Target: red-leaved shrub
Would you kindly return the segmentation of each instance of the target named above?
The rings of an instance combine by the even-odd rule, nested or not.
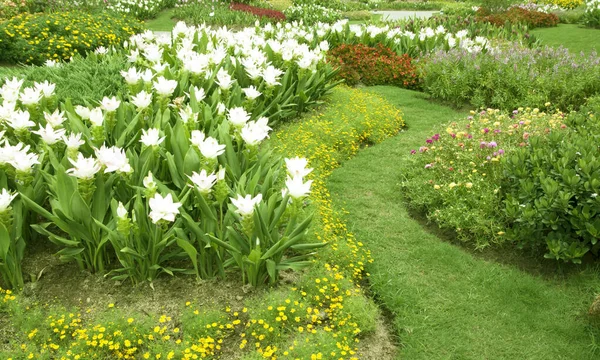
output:
[[[269,9],[262,8],[250,5],[238,3],[232,3],[230,7],[231,10],[247,12],[259,17],[267,17],[273,19],[277,21],[284,21],[286,18],[284,14],[280,11]]]
[[[520,23],[527,24],[529,28],[544,27],[551,27],[555,26],[559,23],[559,19],[557,15],[533,10],[529,10],[518,7],[513,7],[505,11],[494,13],[490,12],[489,10],[482,7],[477,11],[476,18],[477,22],[487,22],[497,26],[504,26],[507,21],[511,23]]]
[[[347,84],[354,85],[361,83],[365,85],[381,85],[388,84],[408,88],[412,88],[416,86],[418,81],[415,67],[412,63],[412,58],[405,54],[400,56],[390,49],[380,44],[374,47],[358,44],[353,45],[343,44],[329,51],[327,57],[327,61],[335,67],[339,67],[340,71],[337,75],[345,80]]]

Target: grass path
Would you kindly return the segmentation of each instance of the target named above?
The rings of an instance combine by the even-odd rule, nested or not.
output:
[[[591,29],[575,24],[560,24],[556,27],[535,29],[530,32],[541,40],[543,45],[553,46],[554,47],[563,46],[574,52],[578,53],[582,51],[587,54],[589,54],[593,48],[600,52],[600,29]]]
[[[421,144],[435,125],[452,119],[460,114],[450,109],[430,103],[420,93],[388,87],[378,87],[369,89],[385,96],[404,111],[409,130],[381,144],[361,151],[358,156],[346,163],[331,176],[328,185],[335,203],[349,211],[347,218],[350,229],[371,251],[375,261],[370,267],[372,288],[375,294],[395,316],[393,321],[401,346],[398,359],[592,359],[595,347],[591,346],[591,326],[585,314],[595,292],[599,290],[597,278],[585,271],[568,279],[546,280],[509,266],[482,259],[459,247],[443,241],[425,229],[406,212],[398,186],[402,169],[402,157]]]
[[[175,27],[176,21],[172,19],[174,13],[174,9],[165,9],[157,15],[157,17],[149,20],[145,22],[145,27],[150,30],[155,31],[170,31]]]

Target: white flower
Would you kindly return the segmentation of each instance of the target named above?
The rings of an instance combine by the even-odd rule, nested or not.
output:
[[[148,172],[148,175],[143,179],[143,183],[144,187],[151,190],[156,188],[157,185],[156,184],[154,181],[153,176],[151,172]]]
[[[48,59],[44,64],[45,66],[50,67],[59,67],[60,65],[59,61],[57,60]]]
[[[282,71],[278,69],[271,65],[270,65],[265,69],[264,69],[262,73],[262,77],[266,84],[270,87],[277,85],[280,85],[279,78],[283,73]]]
[[[114,172],[116,171],[120,173],[129,173],[133,170],[130,165],[127,157],[124,150],[117,147],[108,148],[104,145],[99,149],[95,149],[96,156],[100,164],[105,167],[104,173]]]
[[[202,131],[198,130],[193,130],[191,134],[191,143],[199,148],[204,140],[205,139],[205,135]]]
[[[80,146],[84,144],[85,142],[81,139],[82,135],[81,133],[71,133],[68,137],[64,135],[62,137],[63,142],[66,144],[67,148],[73,150],[77,150]]]
[[[55,130],[51,125],[52,124],[47,124],[44,129],[40,124],[40,130],[32,132],[39,135],[44,142],[49,145],[53,145],[61,139],[66,130],[62,129]]]
[[[250,118],[250,115],[241,107],[235,107],[230,109],[227,117],[230,123],[235,127],[239,128],[243,127]]]
[[[75,111],[81,118],[85,120],[89,120],[90,118],[90,109],[86,107],[80,105],[76,105],[78,106],[75,106]]]
[[[294,178],[297,177],[303,177],[309,174],[313,169],[311,168],[305,168],[308,164],[308,160],[305,158],[296,157],[291,159],[287,158],[285,160],[287,170],[289,175]]]
[[[199,146],[199,149],[203,156],[209,159],[215,159],[225,151],[225,145],[220,145],[217,140],[211,137],[207,137]]]
[[[180,214],[178,209],[181,205],[181,203],[173,202],[172,196],[169,192],[166,197],[162,197],[158,192],[154,197],[150,199],[149,203],[151,211],[150,210],[149,217],[151,218],[152,222],[156,224],[158,221],[163,220],[171,222],[175,221],[175,215]]]
[[[137,107],[138,111],[148,108],[152,102],[152,94],[149,93],[143,90],[136,95],[131,97],[131,103]]]
[[[219,115],[223,115],[226,111],[227,110],[225,104],[221,102],[220,101],[217,105],[216,110],[217,108],[217,114]]]
[[[157,80],[153,82],[153,87],[157,92],[160,96],[162,96],[166,97],[172,95],[172,94],[175,90],[178,84],[177,81],[173,80],[168,80],[162,76],[161,76],[157,78]]]
[[[13,153],[13,157],[9,162],[10,165],[14,167],[18,171],[27,173],[31,172],[33,166],[40,163],[37,154],[33,153],[27,153],[29,146],[27,146],[20,151],[16,151]]]
[[[103,125],[104,117],[103,113],[101,108],[97,107],[90,111],[89,118],[90,122],[95,126],[101,127]]]
[[[121,102],[115,97],[113,96],[112,98],[104,97],[101,102],[100,107],[103,110],[109,113],[112,112],[116,111],[120,105]]]
[[[299,199],[304,197],[310,193],[310,188],[313,181],[312,180],[306,181],[308,182],[303,182],[303,178],[300,176],[296,176],[294,177],[288,177],[285,183],[288,191],[291,197],[295,199]]]
[[[34,105],[38,104],[42,97],[42,95],[41,90],[40,90],[33,88],[25,88],[19,97],[19,100],[21,100],[22,104],[26,106]]]
[[[2,189],[2,192],[0,192],[0,212],[4,212],[5,211],[9,208],[10,204],[14,199],[17,195],[17,193],[12,194],[6,189]]]
[[[253,100],[257,98],[261,95],[261,92],[256,89],[252,84],[250,87],[244,88],[242,90],[248,99]]]
[[[217,175],[217,180],[220,181],[224,180],[225,178],[226,173],[226,169],[222,167],[220,167],[218,172]]]
[[[59,109],[57,109],[51,114],[44,112],[44,117],[47,123],[53,127],[54,128],[60,127],[62,124],[66,119],[64,116],[64,112],[60,112]]]
[[[140,73],[141,79],[142,77],[143,82],[147,83],[151,82],[154,75],[150,69],[146,69],[143,73]]]
[[[188,105],[187,106],[179,111],[179,114],[183,122],[186,123],[191,122],[189,121],[196,122],[197,120],[197,116],[198,114],[193,112],[192,108]]]
[[[218,72],[216,76],[216,82],[219,87],[224,90],[231,88],[231,87],[235,81],[228,73],[224,68],[221,68]]]
[[[197,102],[200,102],[206,98],[206,94],[204,88],[201,87],[199,88],[195,86],[193,88],[194,95]]]
[[[268,137],[268,132],[262,124],[257,124],[257,122],[251,121],[246,124],[242,129],[240,133],[242,138],[247,144],[251,146],[255,146]],[[269,127],[266,128],[270,129]]]
[[[135,85],[141,80],[141,76],[140,74],[135,67],[131,67],[126,71],[122,70],[120,73],[124,78],[127,84],[131,85]]]
[[[47,81],[45,81],[41,83],[34,83],[34,86],[37,91],[41,92],[42,96],[46,98],[50,97],[54,94],[55,88],[56,85]]]
[[[146,146],[157,146],[162,143],[165,139],[165,137],[160,138],[160,134],[158,129],[151,128],[146,131],[144,128],[142,131],[142,135],[140,141],[141,142]]]
[[[101,167],[99,163],[93,157],[85,158],[83,154],[78,153],[77,160],[69,159],[74,167],[67,170],[67,173],[71,174],[76,177],[82,179],[92,179],[97,172],[100,171]]]
[[[217,175],[213,173],[209,175],[207,174],[206,170],[203,169],[200,173],[194,172],[189,177],[193,184],[197,187],[200,192],[204,194],[208,194],[211,190],[215,183],[217,179]]]
[[[118,218],[123,219],[127,219],[128,212],[126,208],[124,207],[123,203],[119,201],[118,206],[116,211],[117,215]]]
[[[100,55],[104,55],[108,53],[108,49],[103,46],[99,46],[94,52],[95,54]]]
[[[254,211],[255,206],[256,206],[261,202],[262,198],[262,194],[258,194],[256,197],[252,198],[251,195],[247,195],[244,197],[238,194],[237,198],[230,198],[233,205],[237,208],[236,212],[241,216],[246,217],[252,215]]]
[[[8,125],[16,130],[22,130],[37,125],[32,121],[30,119],[30,114],[26,111],[18,110],[13,112],[10,116],[8,120]]]

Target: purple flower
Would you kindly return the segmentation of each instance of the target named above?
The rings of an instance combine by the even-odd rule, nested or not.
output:
[[[492,141],[488,143],[487,146],[489,148],[493,148],[497,147],[497,143],[494,141]]]
[[[519,124],[522,125],[524,124],[524,121],[520,121]]]
[[[480,148],[482,149],[486,147],[487,145],[487,143],[483,141],[480,143]]]
[[[433,141],[432,139],[428,139],[427,138],[426,143],[430,144],[434,142]]]
[[[467,119],[469,120],[473,120],[473,116],[468,116]]]
[[[513,113],[514,115],[515,113],[515,115],[519,113],[519,111],[518,110],[514,110]]]
[[[472,139],[472,134],[468,134],[467,137],[468,139]]]
[[[416,149],[415,151],[414,149],[410,151],[411,156],[412,155],[416,154]]]
[[[492,159],[490,158],[492,157],[488,156],[486,158],[488,161]]]
[[[432,138],[433,140],[438,141],[440,137],[440,136],[439,134],[435,134]]]
[[[483,130],[485,134],[486,132],[486,135],[489,131],[489,129],[488,128],[484,128]]]
[[[494,133],[499,134],[497,133],[501,133],[501,130],[500,129],[496,129],[495,128]]]
[[[502,155],[506,152],[502,149],[499,149],[498,152],[501,156]]]

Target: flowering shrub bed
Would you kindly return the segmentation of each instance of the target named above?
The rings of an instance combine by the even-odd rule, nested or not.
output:
[[[345,80],[346,83],[353,85],[360,83],[367,85],[380,85],[389,84],[409,88],[414,87],[417,83],[417,76],[415,67],[412,64],[412,59],[406,54],[401,56],[389,49],[381,45],[374,47],[358,44],[356,45],[342,45],[331,50],[328,54],[328,60],[331,64],[340,68],[339,77]]]
[[[191,1],[180,1],[177,6],[173,14],[174,18],[184,21],[190,25],[205,24],[219,26],[252,26],[256,21],[261,19],[248,12],[238,11],[233,11],[230,7],[230,2],[222,0],[195,0]],[[263,21],[268,20],[268,18],[262,17]]]
[[[133,34],[141,31],[142,26],[139,22],[123,17],[118,17],[108,14],[102,14],[92,15],[88,13],[77,11],[45,14],[20,14],[7,21],[0,23],[0,61],[15,63],[19,62],[37,64],[43,64],[47,59],[58,60],[65,60],[76,54],[84,54],[101,46],[106,47],[113,46],[120,47],[125,40]]]
[[[544,251],[548,258],[577,262],[588,252],[598,253],[597,237],[599,229],[597,192],[600,188],[600,181],[597,177],[598,158],[597,146],[592,143],[599,130],[594,119],[594,113],[587,111],[566,115],[560,111],[545,113],[538,109],[520,108],[510,115],[491,109],[470,116],[466,121],[451,122],[444,131],[430,137],[420,149],[413,149],[402,186],[412,206],[424,212],[441,227],[455,230],[461,240],[472,242],[479,248],[506,241],[514,241],[518,246]],[[596,100],[595,111],[599,108]]]
[[[295,358],[306,359],[333,356],[337,359],[356,359],[360,338],[374,331],[378,308],[364,296],[360,283],[365,276],[364,267],[372,259],[361,243],[355,240],[333,208],[325,183],[326,177],[341,163],[357,152],[362,144],[379,142],[397,133],[403,125],[399,111],[379,97],[342,87],[334,91],[331,105],[299,122],[287,125],[274,133],[270,143],[276,154],[290,158],[305,157],[314,169],[306,177],[313,181],[309,207],[315,214],[309,236],[319,242],[326,241],[331,245],[321,251],[311,267],[292,287],[282,286],[263,295],[256,296],[242,304],[221,305],[216,309],[201,308],[199,304],[182,298],[179,312],[147,315],[129,312],[125,303],[123,309],[112,303],[106,304],[102,314],[82,309],[69,311],[54,307],[28,306],[25,299],[3,290],[0,299],[0,311],[10,315],[14,350],[1,353],[6,359],[20,353],[34,357],[51,356],[84,357],[95,356],[116,357],[207,358],[236,357]]]
[[[573,9],[578,7],[584,5],[585,1],[583,0],[544,0],[543,3],[555,5],[561,8],[568,9]]]
[[[302,4],[298,5],[292,5],[284,10],[285,15],[289,21],[301,21],[305,24],[310,25],[320,22],[325,23],[332,23],[341,19],[342,15],[341,11],[327,7],[315,4]]]
[[[138,19],[147,19],[155,17],[162,9],[174,5],[175,1],[173,0],[108,0],[106,3],[106,9],[119,13],[131,15]]]
[[[589,27],[596,28],[600,28],[600,1],[596,0],[590,0],[586,2],[586,7],[585,12],[582,18],[584,24]]]
[[[259,17],[266,17],[278,21],[282,21],[286,20],[285,15],[280,11],[258,7],[246,4],[232,3],[230,7],[233,10],[238,11],[242,11],[247,12]]]
[[[594,53],[588,56],[573,55],[566,49],[556,49],[548,47],[537,49],[530,49],[516,45],[497,49],[492,52],[470,52],[454,49],[447,52],[439,51],[426,57],[420,62],[419,67],[424,90],[437,98],[451,102],[458,106],[469,102],[475,106],[494,107],[511,110],[523,105],[541,106],[550,100],[560,108],[577,107],[583,104],[585,98],[600,92],[600,83],[596,80],[600,74],[600,58]]]
[[[499,12],[492,12],[484,8],[480,8],[477,13],[476,17],[478,22],[487,22],[499,26],[504,26],[507,22],[512,23],[522,23],[527,24],[530,28],[543,27],[550,27],[555,26],[559,23],[559,19],[557,15],[535,10],[531,10],[521,7],[511,7],[505,11]]]

